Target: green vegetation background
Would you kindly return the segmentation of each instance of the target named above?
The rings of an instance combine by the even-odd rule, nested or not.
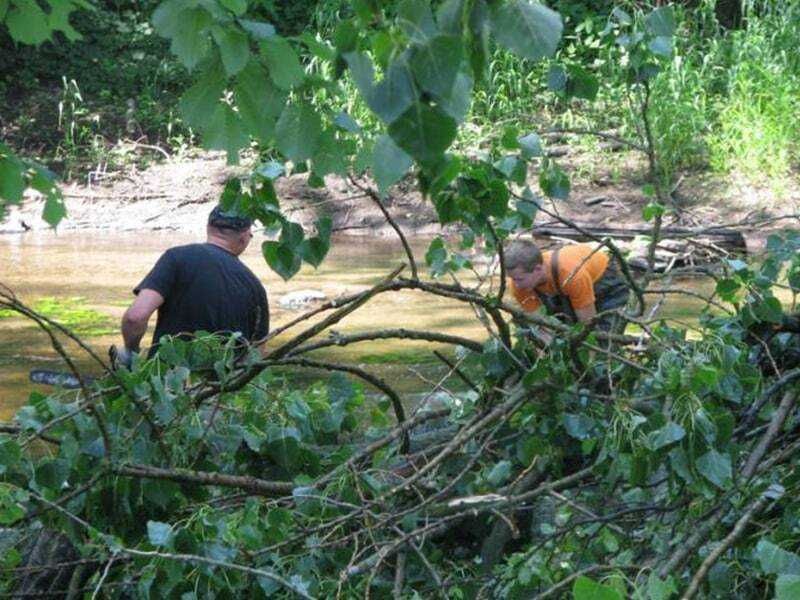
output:
[[[0,135],[20,154],[38,159],[67,179],[82,175],[85,170],[103,162],[110,170],[136,158],[116,143],[120,140],[160,146],[172,153],[193,149],[197,140],[180,118],[177,104],[181,91],[187,88],[190,77],[169,52],[168,41],[156,35],[149,22],[156,0],[96,2],[96,11],[82,11],[74,23],[85,39],[81,44],[46,43],[37,48],[15,44],[3,29],[0,37]],[[800,121],[792,117],[800,112],[800,55],[795,50],[800,34],[800,4],[795,0],[729,2],[702,0],[682,3],[678,11],[679,29],[672,64],[653,82],[653,125],[660,160],[667,179],[682,169],[710,169],[719,173],[737,173],[751,182],[780,188],[797,168],[800,157]],[[476,147],[497,133],[497,123],[564,125],[575,127],[635,129],[636,118],[624,108],[623,67],[606,55],[608,46],[599,41],[612,7],[631,3],[557,1],[550,4],[564,16],[566,31],[555,64],[588,66],[601,82],[596,102],[565,98],[547,89],[549,62],[532,63],[495,49],[487,77],[472,106],[472,120],[479,126],[462,134],[463,143]],[[280,34],[291,35],[307,30],[330,30],[351,10],[349,3],[339,0],[288,2],[266,0],[260,6],[261,17],[275,24]]]

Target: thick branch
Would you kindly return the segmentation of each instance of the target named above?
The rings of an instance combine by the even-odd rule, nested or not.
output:
[[[210,472],[194,471],[183,469],[167,469],[138,464],[127,464],[113,468],[115,472],[124,476],[142,478],[167,480],[177,482],[210,486],[231,487],[244,490],[258,495],[272,497],[290,494],[295,487],[293,483],[280,481],[269,481],[250,476],[236,476]]]

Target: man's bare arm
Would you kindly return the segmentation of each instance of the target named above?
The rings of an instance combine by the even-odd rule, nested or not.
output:
[[[160,293],[151,289],[142,289],[139,293],[134,301],[125,313],[122,319],[122,334],[126,349],[133,351],[139,351],[141,340],[147,330],[148,322],[153,313],[163,304],[164,299]]]
[[[597,312],[594,303],[588,306],[581,309],[575,309],[574,311],[576,316],[581,323],[587,323],[596,316]]]

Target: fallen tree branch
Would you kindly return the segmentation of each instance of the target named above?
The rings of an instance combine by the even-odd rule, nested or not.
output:
[[[230,487],[247,491],[257,495],[270,497],[283,496],[291,493],[296,486],[291,482],[263,480],[252,476],[239,476],[177,468],[169,469],[139,464],[126,464],[113,467],[113,471],[118,474],[129,477],[165,480],[209,486]]]

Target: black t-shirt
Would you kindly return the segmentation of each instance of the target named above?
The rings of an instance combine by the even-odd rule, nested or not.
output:
[[[164,296],[164,302],[159,309],[153,340],[153,350],[163,335],[189,334],[200,331],[231,333],[240,331],[246,339],[253,341],[266,337],[269,327],[269,313],[266,292],[258,278],[237,257],[220,247],[206,243],[174,247],[164,253],[150,272],[134,290],[135,295],[143,289],[151,289]]]

